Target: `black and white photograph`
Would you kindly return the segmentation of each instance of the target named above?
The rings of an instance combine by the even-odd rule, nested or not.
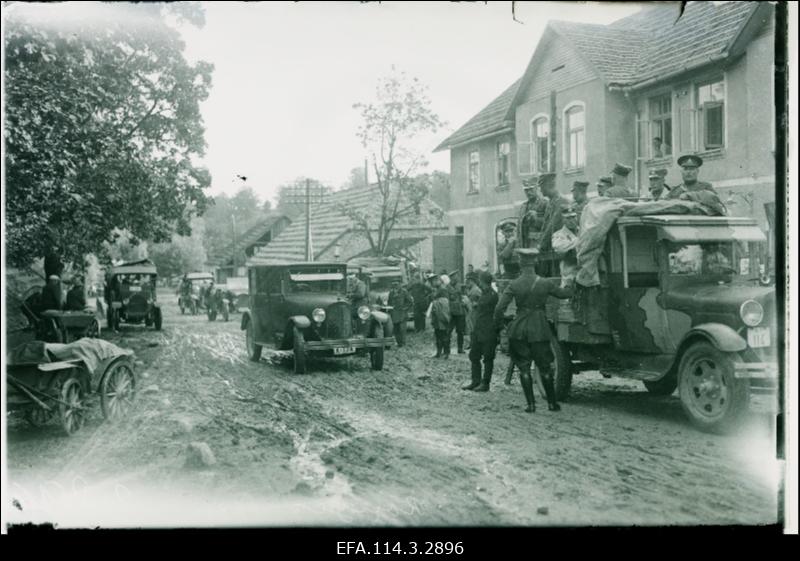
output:
[[[3,530],[325,528],[335,531],[316,546],[331,555],[468,555],[480,546],[468,528],[747,528],[797,534],[797,330],[797,303],[788,296],[797,274],[796,75],[797,6],[781,2],[8,2],[2,2],[3,228]],[[394,541],[335,537],[354,528],[429,529]],[[430,528],[463,530],[432,540]]]

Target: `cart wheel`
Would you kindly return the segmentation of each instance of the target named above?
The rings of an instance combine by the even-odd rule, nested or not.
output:
[[[135,397],[135,376],[130,364],[125,361],[119,361],[112,365],[103,378],[100,389],[101,397],[101,407],[105,419],[113,421],[120,419],[127,415],[131,408]]]
[[[41,427],[49,423],[55,416],[55,409],[46,410],[40,407],[36,407],[27,411],[24,418],[33,426],[37,428]]]
[[[74,377],[70,377],[64,383],[61,389],[61,403],[59,403],[59,415],[62,427],[66,435],[70,436],[79,430],[83,425],[85,421],[85,407],[83,387],[78,379]]]

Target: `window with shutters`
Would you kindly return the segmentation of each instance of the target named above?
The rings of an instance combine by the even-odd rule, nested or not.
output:
[[[649,99],[650,147],[650,157],[654,159],[667,157],[672,155],[672,103],[671,94],[666,94]]]
[[[567,169],[576,169],[583,168],[585,164],[585,112],[583,104],[573,104],[566,109],[565,113],[564,126],[565,160]]]
[[[503,186],[508,185],[509,181],[510,157],[510,142],[498,142],[496,145],[496,154],[497,186]]]
[[[698,85],[696,98],[698,142],[705,150],[715,149],[724,147],[725,132],[724,128],[725,116],[725,85],[722,79]]]
[[[531,127],[531,133],[533,156],[532,154],[533,168],[535,173],[550,172],[550,160],[549,121],[547,117],[539,117],[532,122]]]
[[[480,181],[480,158],[478,150],[474,150],[469,153],[469,163],[468,176],[469,178],[468,193],[476,193],[479,191]]]

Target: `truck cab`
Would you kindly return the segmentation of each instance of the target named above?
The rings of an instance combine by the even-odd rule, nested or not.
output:
[[[767,240],[754,219],[746,218],[673,215],[619,217],[609,233],[599,263],[599,283],[594,286],[576,286],[575,296],[567,301],[548,301],[548,316],[554,326],[553,350],[556,357],[556,386],[560,399],[568,396],[572,374],[597,369],[606,376],[615,375],[642,380],[650,392],[667,395],[678,389],[683,408],[694,424],[709,431],[724,432],[734,427],[748,408],[751,387],[776,388],[777,380],[775,287],[764,287],[760,281],[759,245]]]

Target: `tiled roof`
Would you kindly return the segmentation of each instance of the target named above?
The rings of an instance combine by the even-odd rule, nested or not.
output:
[[[360,187],[334,192],[320,205],[311,209],[311,230],[312,248],[316,258],[341,237],[354,229],[352,220],[340,210],[340,206],[366,211],[380,202],[380,194],[376,185]],[[283,263],[300,262],[305,260],[305,246],[306,218],[302,214],[268,245],[259,249],[248,262],[248,264],[267,263]],[[398,227],[409,226],[410,222],[400,220]],[[426,201],[425,207],[436,207],[437,205],[431,201]]]
[[[267,215],[256,224],[239,236],[235,243],[230,244],[223,249],[208,256],[208,263],[211,265],[222,265],[233,256],[244,252],[247,247],[255,243],[273,228],[277,222],[284,218],[289,218],[279,212]]]
[[[495,99],[437,146],[434,152],[451,148],[453,146],[472,139],[498,131],[513,125],[508,121],[508,114],[521,80],[517,80]]]

